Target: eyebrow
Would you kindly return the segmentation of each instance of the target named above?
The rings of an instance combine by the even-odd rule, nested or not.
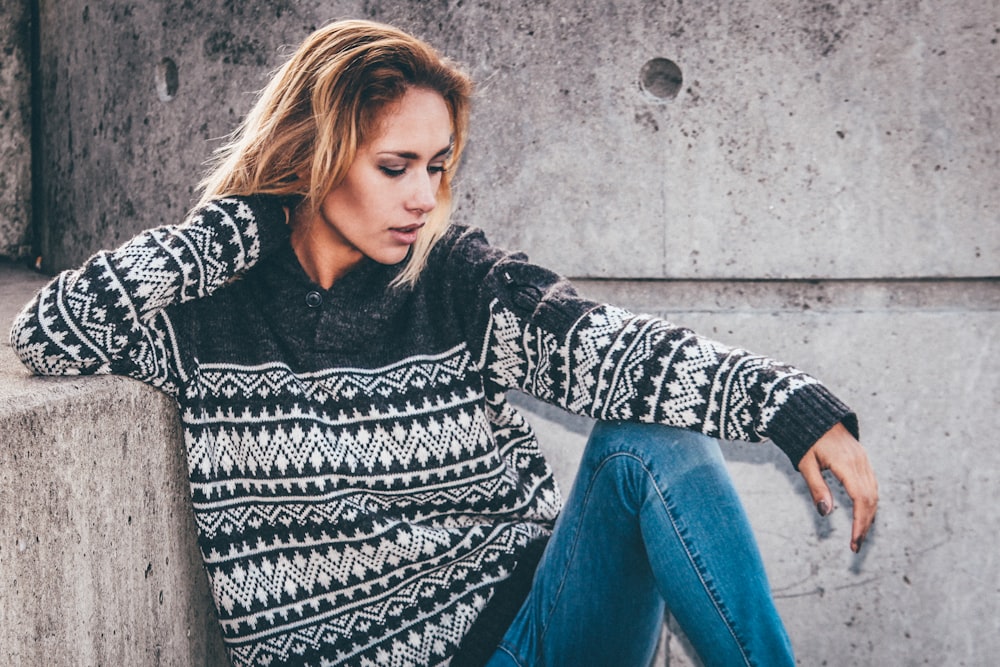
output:
[[[386,151],[380,151],[378,155],[393,155],[404,159],[415,160],[419,159],[420,157],[417,153],[410,151],[396,151],[388,150]],[[455,148],[452,142],[448,146],[440,150],[431,157],[432,160],[441,157],[448,155]]]

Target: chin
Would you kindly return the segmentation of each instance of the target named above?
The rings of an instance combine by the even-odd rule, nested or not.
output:
[[[387,252],[372,256],[370,258],[379,264],[388,265],[395,265],[404,262],[410,255],[409,247],[405,249],[397,252]]]

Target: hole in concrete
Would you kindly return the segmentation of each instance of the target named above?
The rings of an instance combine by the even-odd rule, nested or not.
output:
[[[164,58],[156,67],[156,88],[159,99],[164,102],[172,100],[176,95],[179,85],[179,78],[177,66],[171,58]]]
[[[683,82],[682,72],[677,64],[667,58],[653,58],[644,64],[640,73],[640,85],[644,91],[659,99],[672,99],[676,97],[682,86]]]

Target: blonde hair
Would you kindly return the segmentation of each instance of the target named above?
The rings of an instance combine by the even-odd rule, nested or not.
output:
[[[424,266],[431,249],[447,228],[451,210],[451,179],[466,140],[472,83],[468,76],[426,43],[394,27],[367,21],[352,20],[332,23],[312,33],[285,64],[277,70],[242,123],[215,155],[209,173],[201,183],[201,204],[218,197],[256,194],[297,195],[303,197],[301,205],[315,211],[328,194],[342,182],[361,145],[377,136],[382,112],[412,88],[424,88],[441,94],[448,108],[452,123],[453,147],[437,193],[437,203],[394,284],[414,284]]]

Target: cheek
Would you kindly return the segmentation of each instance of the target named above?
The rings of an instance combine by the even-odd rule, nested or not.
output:
[[[359,213],[359,207],[354,188],[345,182],[325,198],[321,206],[321,213],[328,222],[337,226],[350,225]]]
[[[343,192],[342,202],[345,208],[349,209],[356,215],[372,215],[385,208],[389,193],[384,184],[379,182],[377,175],[363,178],[356,178],[351,180]],[[366,222],[361,219],[361,223]]]

